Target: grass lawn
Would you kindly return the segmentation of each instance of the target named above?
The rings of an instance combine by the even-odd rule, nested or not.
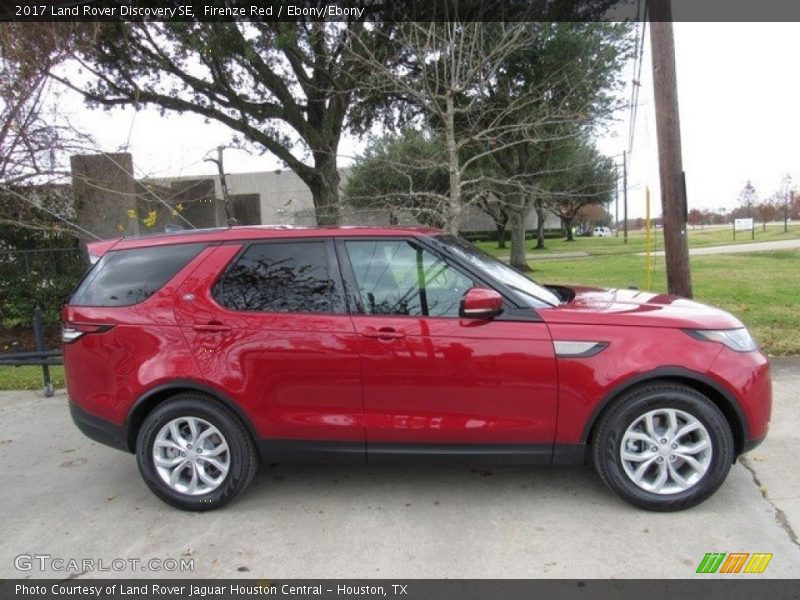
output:
[[[622,231],[618,237],[576,237],[573,242],[567,242],[564,238],[546,240],[546,248],[542,250],[533,250],[536,241],[527,240],[528,255],[576,252],[583,252],[596,256],[614,254],[637,253],[645,251],[645,236],[643,230],[629,232],[628,244],[623,243]],[[771,241],[800,238],[800,223],[789,224],[789,231],[784,234],[783,223],[770,223],[764,232],[760,224],[756,227],[755,240],[751,240],[750,232],[737,232],[737,238],[734,242],[731,227],[695,229],[689,228],[689,241],[691,247],[697,247]],[[478,246],[498,256],[509,256],[510,248],[498,250],[496,242],[479,242]],[[653,232],[655,250],[663,250],[663,231],[659,229]]]
[[[743,254],[696,256],[691,259],[695,299],[730,311],[748,326],[764,349],[771,355],[800,355],[800,249]],[[591,257],[529,261],[533,278],[543,283],[596,285],[606,287],[645,287],[644,257],[637,254],[644,251],[644,231],[630,231],[628,244],[624,244],[622,236],[605,238],[580,237],[571,242],[561,239],[546,240],[546,250],[528,250],[528,256],[572,252],[585,252]],[[734,242],[731,227],[689,229],[690,247],[752,243],[748,232],[739,232]],[[800,238],[800,224],[790,224],[788,233],[783,231],[783,223],[770,223],[764,232],[761,224],[756,227],[755,242]],[[653,257],[655,268],[653,282],[654,291],[666,292],[664,257]],[[477,244],[485,250],[499,257],[508,257],[509,250],[498,249],[492,241]],[[654,250],[663,250],[662,230],[656,230]],[[527,241],[529,249],[535,242]]]
[[[693,257],[691,261],[695,299],[730,311],[746,324],[764,349],[771,355],[785,355],[800,354],[800,249],[744,254],[725,254]],[[533,261],[529,263],[534,270],[531,275],[536,280],[545,283],[597,285],[607,287],[644,287],[644,257],[630,254],[613,254],[595,257]],[[654,291],[666,292],[664,257],[655,257]]]
[[[41,366],[24,366],[20,367],[0,366],[0,391],[5,390],[35,390],[44,388]],[[50,371],[52,382],[56,388],[60,388],[64,387],[64,371],[62,366],[51,366]]]

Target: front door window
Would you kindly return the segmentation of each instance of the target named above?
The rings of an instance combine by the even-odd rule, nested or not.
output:
[[[473,280],[428,251],[405,240],[359,240],[345,242],[364,313],[371,315],[458,317],[460,304],[465,293],[475,285]]]

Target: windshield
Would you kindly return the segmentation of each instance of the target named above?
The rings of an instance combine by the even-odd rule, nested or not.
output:
[[[546,288],[511,267],[459,237],[451,235],[439,235],[434,238],[445,251],[454,255],[508,287],[520,304],[534,308],[540,308],[559,305],[561,302],[558,296]]]

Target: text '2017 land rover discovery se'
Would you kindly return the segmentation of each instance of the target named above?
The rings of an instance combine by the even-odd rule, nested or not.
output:
[[[607,486],[637,507],[672,511],[700,503],[720,486],[737,456],[758,444],[767,432],[771,406],[770,366],[740,321],[726,312],[685,299],[632,290],[542,286],[458,238],[431,229],[235,227],[90,243],[94,264],[63,310],[64,357],[72,417],[87,436],[135,454],[145,483],[164,501],[183,509],[206,510],[225,505],[249,486],[260,456],[271,462],[332,459],[374,463],[382,460],[459,458],[480,461],[566,465],[591,461]]]

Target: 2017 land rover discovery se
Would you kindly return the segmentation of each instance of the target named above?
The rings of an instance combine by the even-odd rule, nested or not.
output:
[[[145,482],[159,498],[182,509],[205,510],[223,506],[245,490],[255,474],[260,457],[268,461],[347,460],[372,463],[388,460],[460,458],[478,462],[572,464],[590,461],[608,487],[633,505],[652,510],[678,510],[700,503],[721,485],[737,456],[761,442],[767,431],[771,407],[770,365],[740,321],[726,312],[681,298],[640,291],[540,285],[459,238],[428,229],[234,227],[97,242],[88,246],[95,263],[63,309],[64,357],[72,417],[89,437],[134,454]]]

